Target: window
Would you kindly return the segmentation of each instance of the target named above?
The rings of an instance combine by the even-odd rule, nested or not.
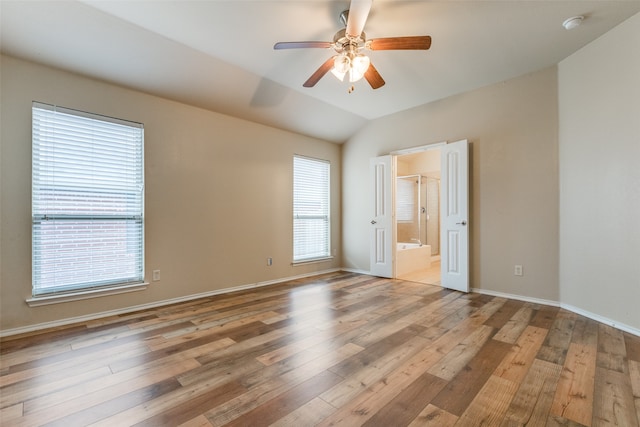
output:
[[[325,161],[307,158],[294,155],[293,170],[293,262],[303,262],[330,257],[329,186],[330,164]]]
[[[412,222],[415,220],[416,209],[415,206],[415,177],[398,177],[396,189],[397,189],[396,198],[396,220],[401,223]]]
[[[143,256],[143,126],[139,124],[34,102],[32,108],[32,228],[33,296],[60,292],[125,284],[141,283],[144,279]]]

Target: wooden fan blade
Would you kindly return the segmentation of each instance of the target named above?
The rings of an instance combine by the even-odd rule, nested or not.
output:
[[[353,37],[359,37],[363,31],[372,4],[372,0],[351,0],[346,27],[346,35]]]
[[[335,56],[330,58],[317,69],[303,85],[305,87],[312,87],[334,66],[334,62]]]
[[[372,39],[368,43],[369,49],[374,50],[426,50],[430,48],[431,44],[431,36],[410,36],[408,37],[396,37]]]
[[[375,67],[370,63],[369,67],[365,73],[364,76],[373,89],[377,89],[383,86],[385,82]]]
[[[332,46],[332,42],[314,41],[303,41],[299,42],[279,42],[274,45],[275,50],[287,49],[304,48],[328,48]]]

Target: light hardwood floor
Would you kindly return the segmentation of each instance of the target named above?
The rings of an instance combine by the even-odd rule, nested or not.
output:
[[[638,426],[640,415],[640,338],[559,308],[476,294],[464,294],[424,284],[346,273],[332,274],[107,318],[40,333],[4,339],[1,344],[0,381],[0,425],[5,426],[129,426],[267,426],[362,426]]]

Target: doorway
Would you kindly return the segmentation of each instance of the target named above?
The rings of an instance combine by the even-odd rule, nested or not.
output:
[[[422,151],[396,155],[395,195],[396,193],[395,213],[396,239],[397,243],[395,261],[396,278],[416,282],[428,284],[441,285],[440,242],[440,195],[441,153],[439,149],[426,149]]]
[[[370,274],[381,277],[398,278],[396,257],[398,250],[396,219],[396,177],[401,176],[397,172],[397,161],[400,156],[434,150],[440,150],[440,184],[439,213],[440,235],[439,245],[440,259],[440,284],[444,287],[469,293],[469,151],[467,139],[454,142],[437,144],[400,151],[370,159],[371,224],[370,231]]]

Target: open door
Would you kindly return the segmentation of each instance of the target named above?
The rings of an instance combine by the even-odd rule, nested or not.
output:
[[[370,200],[372,200],[370,226],[370,273],[376,276],[390,278],[394,278],[394,265],[393,260],[394,250],[393,203],[393,164],[394,158],[390,155],[370,159],[370,165],[371,195]]]
[[[442,286],[464,292],[469,292],[469,204],[468,145],[467,139],[447,144],[441,147],[441,278]]]

